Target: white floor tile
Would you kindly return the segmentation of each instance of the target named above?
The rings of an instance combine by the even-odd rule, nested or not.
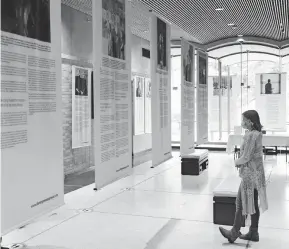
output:
[[[90,213],[88,214],[83,214],[33,239],[27,242],[28,248],[42,249],[41,245],[49,246],[52,248],[61,247],[59,248],[80,249],[114,249],[118,248],[129,249],[141,249],[145,248],[148,242],[165,226],[168,221],[167,219],[160,219],[109,214]]]
[[[283,249],[288,249],[289,245],[289,230],[275,229],[260,228],[259,230],[260,240],[259,242],[250,242],[250,248],[253,249],[270,249],[274,248]]]
[[[144,216],[155,217],[172,218],[188,220],[192,220],[212,222],[213,220],[213,197],[209,195],[197,195],[173,193],[142,191],[127,191],[95,207],[94,210],[99,212],[123,214],[127,214]]]
[[[220,233],[218,227],[212,224],[207,223],[182,221],[171,222],[171,227],[169,227],[165,230],[158,233],[155,237],[148,245],[145,249],[177,249],[175,248],[188,249],[197,248],[208,249],[215,248],[213,249],[226,248],[235,248],[237,247],[242,248],[246,248],[247,242],[239,240],[234,244],[230,244]]]
[[[111,198],[125,190],[125,189],[130,188],[149,178],[143,175],[129,176],[113,183],[97,191],[93,190],[95,186],[94,184],[85,187],[77,190],[70,193],[65,196],[65,200],[66,206],[70,209],[77,209],[91,208],[98,204]]]
[[[269,198],[269,209],[265,212],[261,214],[259,227],[264,227],[284,229],[289,229],[289,201],[277,200],[270,200]]]
[[[213,178],[208,178],[206,173],[199,176],[183,176],[180,174],[175,174],[175,171],[169,170],[150,179],[139,185],[134,189],[138,190],[155,191],[162,192],[185,193],[197,194],[208,195],[212,195],[213,190],[220,184],[223,179]],[[180,166],[176,166],[175,168],[180,168]]]
[[[11,244],[20,243],[24,242],[30,238],[35,236],[46,231],[51,228],[60,224],[72,218],[78,214],[76,211],[70,210],[65,206],[62,207],[40,218],[24,227],[25,228],[15,230],[7,235],[3,237],[3,243],[6,244]]]

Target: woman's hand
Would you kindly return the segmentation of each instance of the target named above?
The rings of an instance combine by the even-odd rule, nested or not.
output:
[[[242,167],[241,166],[240,163],[239,165],[236,159],[235,163],[235,167],[238,168]]]

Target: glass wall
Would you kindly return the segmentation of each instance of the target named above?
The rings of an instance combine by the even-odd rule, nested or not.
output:
[[[270,73],[287,72],[287,95],[289,100],[289,56],[285,56],[289,51],[283,51],[283,57],[281,61],[279,55],[279,50],[273,47],[268,47],[260,45],[234,45],[225,47],[209,52],[209,79],[209,142],[217,143],[220,142],[227,142],[228,134],[234,131],[234,127],[240,125],[241,121],[241,113],[248,109],[255,109],[255,80],[256,74],[265,73]],[[180,100],[181,96],[181,64],[180,49],[172,48],[172,72],[172,141],[176,142],[180,142],[181,112]],[[231,92],[229,91],[221,96],[214,91],[214,84],[218,75],[218,60],[212,59],[212,57],[219,58],[222,64],[222,81],[227,80],[232,84]],[[287,111],[287,132],[289,132],[289,111]],[[287,110],[289,110],[289,101],[287,101]],[[221,124],[221,134],[219,130]],[[240,51],[242,51],[242,57]]]

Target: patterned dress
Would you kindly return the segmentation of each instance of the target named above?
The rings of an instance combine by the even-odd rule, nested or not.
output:
[[[255,213],[254,200],[254,189],[257,189],[260,200],[260,208],[264,213],[268,208],[268,204],[266,190],[266,182],[263,161],[262,133],[258,131],[255,130],[251,131],[247,131],[243,138],[243,142],[240,149],[240,158],[236,160],[236,164],[241,166],[239,172],[239,174],[242,179],[240,186],[242,204],[243,210],[242,208],[243,215],[250,215]]]

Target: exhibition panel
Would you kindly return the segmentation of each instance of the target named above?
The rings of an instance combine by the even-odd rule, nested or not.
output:
[[[203,144],[207,142],[208,142],[208,58],[207,54],[200,51],[198,51],[197,58],[197,144]]]
[[[182,50],[181,73],[182,71],[181,78],[181,141],[180,146],[181,152],[181,156],[183,156],[194,152],[195,142],[195,81],[195,75],[194,71],[195,65],[195,52],[194,48],[190,43],[185,40],[182,40]]]
[[[91,71],[90,69],[73,66],[72,69],[72,149],[84,147],[91,146],[91,135],[92,137],[91,128],[91,84],[90,85],[91,79]]]
[[[132,169],[132,109],[131,78],[131,41],[130,20],[129,16],[130,10],[130,6],[127,0],[103,0],[101,1],[93,1],[93,46],[94,68],[94,98],[95,124],[95,184],[97,189],[106,185],[130,173]]]
[[[151,71],[152,93],[152,115],[152,163],[153,167],[171,158],[171,77],[170,68],[171,70],[170,61],[170,26],[162,20],[151,14]]]
[[[61,16],[61,0],[29,1],[1,0],[1,34],[2,38],[1,63],[1,182],[1,236],[12,230],[26,224],[33,219],[50,211],[64,203],[62,121],[61,66]],[[23,11],[26,15],[17,15]]]

